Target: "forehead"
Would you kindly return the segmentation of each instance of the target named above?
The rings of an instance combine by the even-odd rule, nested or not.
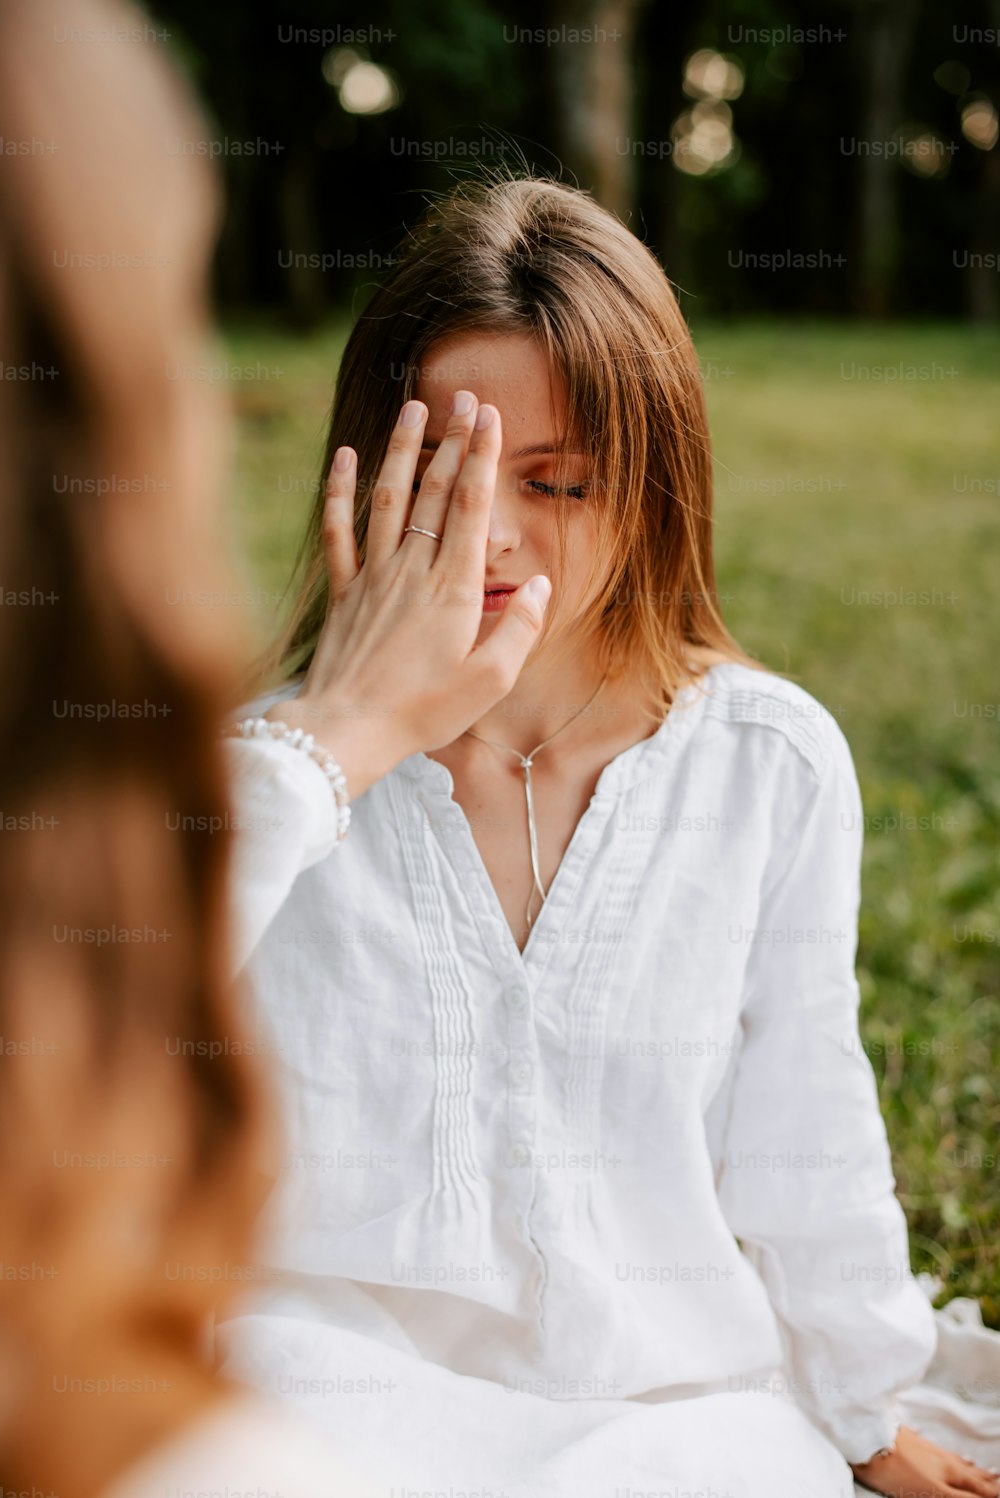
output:
[[[429,426],[450,410],[451,398],[456,389],[470,389],[482,403],[497,405],[506,428],[531,424],[532,430],[549,433],[562,416],[565,404],[563,381],[558,372],[552,370],[541,346],[528,335],[469,334],[454,335],[433,345],[419,364],[415,396],[429,405]]]

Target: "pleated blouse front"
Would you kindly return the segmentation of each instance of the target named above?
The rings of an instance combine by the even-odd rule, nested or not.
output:
[[[269,1216],[267,1270],[272,1298],[293,1290],[302,1314],[407,1348],[456,1372],[561,1399],[656,1397],[656,1391],[735,1386],[783,1360],[794,1398],[849,1461],[863,1461],[892,1435],[893,1394],[919,1381],[935,1350],[933,1311],[909,1272],[907,1239],[871,1066],[858,1035],[855,969],[863,815],[851,753],[836,720],[800,687],[735,664],[716,667],[681,694],[658,731],[605,766],[521,955],[444,766],[416,753],[356,801],[347,840],[335,847],[330,787],[306,756],[274,741],[230,741],[239,831],[236,961],[249,975],[260,1043],[277,1061],[288,1129],[286,1155]],[[293,684],[243,710],[257,711],[299,688]]]

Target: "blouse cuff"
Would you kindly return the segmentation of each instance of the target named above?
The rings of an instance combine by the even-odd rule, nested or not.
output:
[[[896,1401],[890,1397],[880,1409],[856,1413],[853,1417],[850,1412],[844,1411],[831,1424],[828,1435],[850,1466],[864,1466],[881,1450],[893,1447],[902,1421],[896,1411]]]
[[[299,874],[330,854],[338,846],[337,807],[332,786],[321,768],[307,753],[279,740],[235,737],[224,740],[230,771],[230,789],[237,813],[233,886],[233,971],[240,971],[283,904]]]

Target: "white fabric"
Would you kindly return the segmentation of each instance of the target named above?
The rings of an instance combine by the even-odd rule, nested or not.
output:
[[[566,1496],[581,1488],[680,1493],[689,1483],[737,1498],[851,1494],[850,1468],[887,1442],[936,1352],[938,1318],[913,1278],[872,1068],[858,1038],[855,957],[863,815],[850,749],[833,717],[788,681],[732,664],[682,694],[659,729],[606,766],[520,955],[443,765],[416,753],[354,803],[349,837],[335,848],[329,785],[304,754],[272,741],[228,740],[242,829],[237,866],[237,962],[247,963],[262,1037],[278,1053],[289,1131],[287,1158],[268,1218],[268,1293],[218,1331],[229,1371],[319,1412],[350,1464],[394,1485]],[[298,690],[294,683],[243,710],[254,713]]]
[[[377,1498],[377,1490],[348,1470],[315,1425],[278,1401],[266,1401],[249,1394],[226,1399],[131,1466],[100,1498],[226,1498],[343,1498]]]

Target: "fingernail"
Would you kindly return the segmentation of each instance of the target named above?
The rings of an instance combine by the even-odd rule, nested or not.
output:
[[[472,409],[474,402],[474,398],[473,394],[467,391],[459,390],[454,394],[452,405],[452,414],[457,415],[464,415],[469,413]]]
[[[353,450],[349,447],[343,446],[336,450],[333,466],[335,471],[342,472],[346,471],[351,467],[354,456]]]
[[[526,592],[544,608],[548,603],[552,589],[550,580],[546,577],[539,575],[530,579],[526,586]]]
[[[400,425],[408,427],[418,426],[423,417],[424,411],[423,403],[416,401],[409,401],[403,406],[400,418]]]
[[[485,405],[480,407],[476,417],[475,426],[475,430],[484,430],[493,422],[494,410],[491,406]]]

